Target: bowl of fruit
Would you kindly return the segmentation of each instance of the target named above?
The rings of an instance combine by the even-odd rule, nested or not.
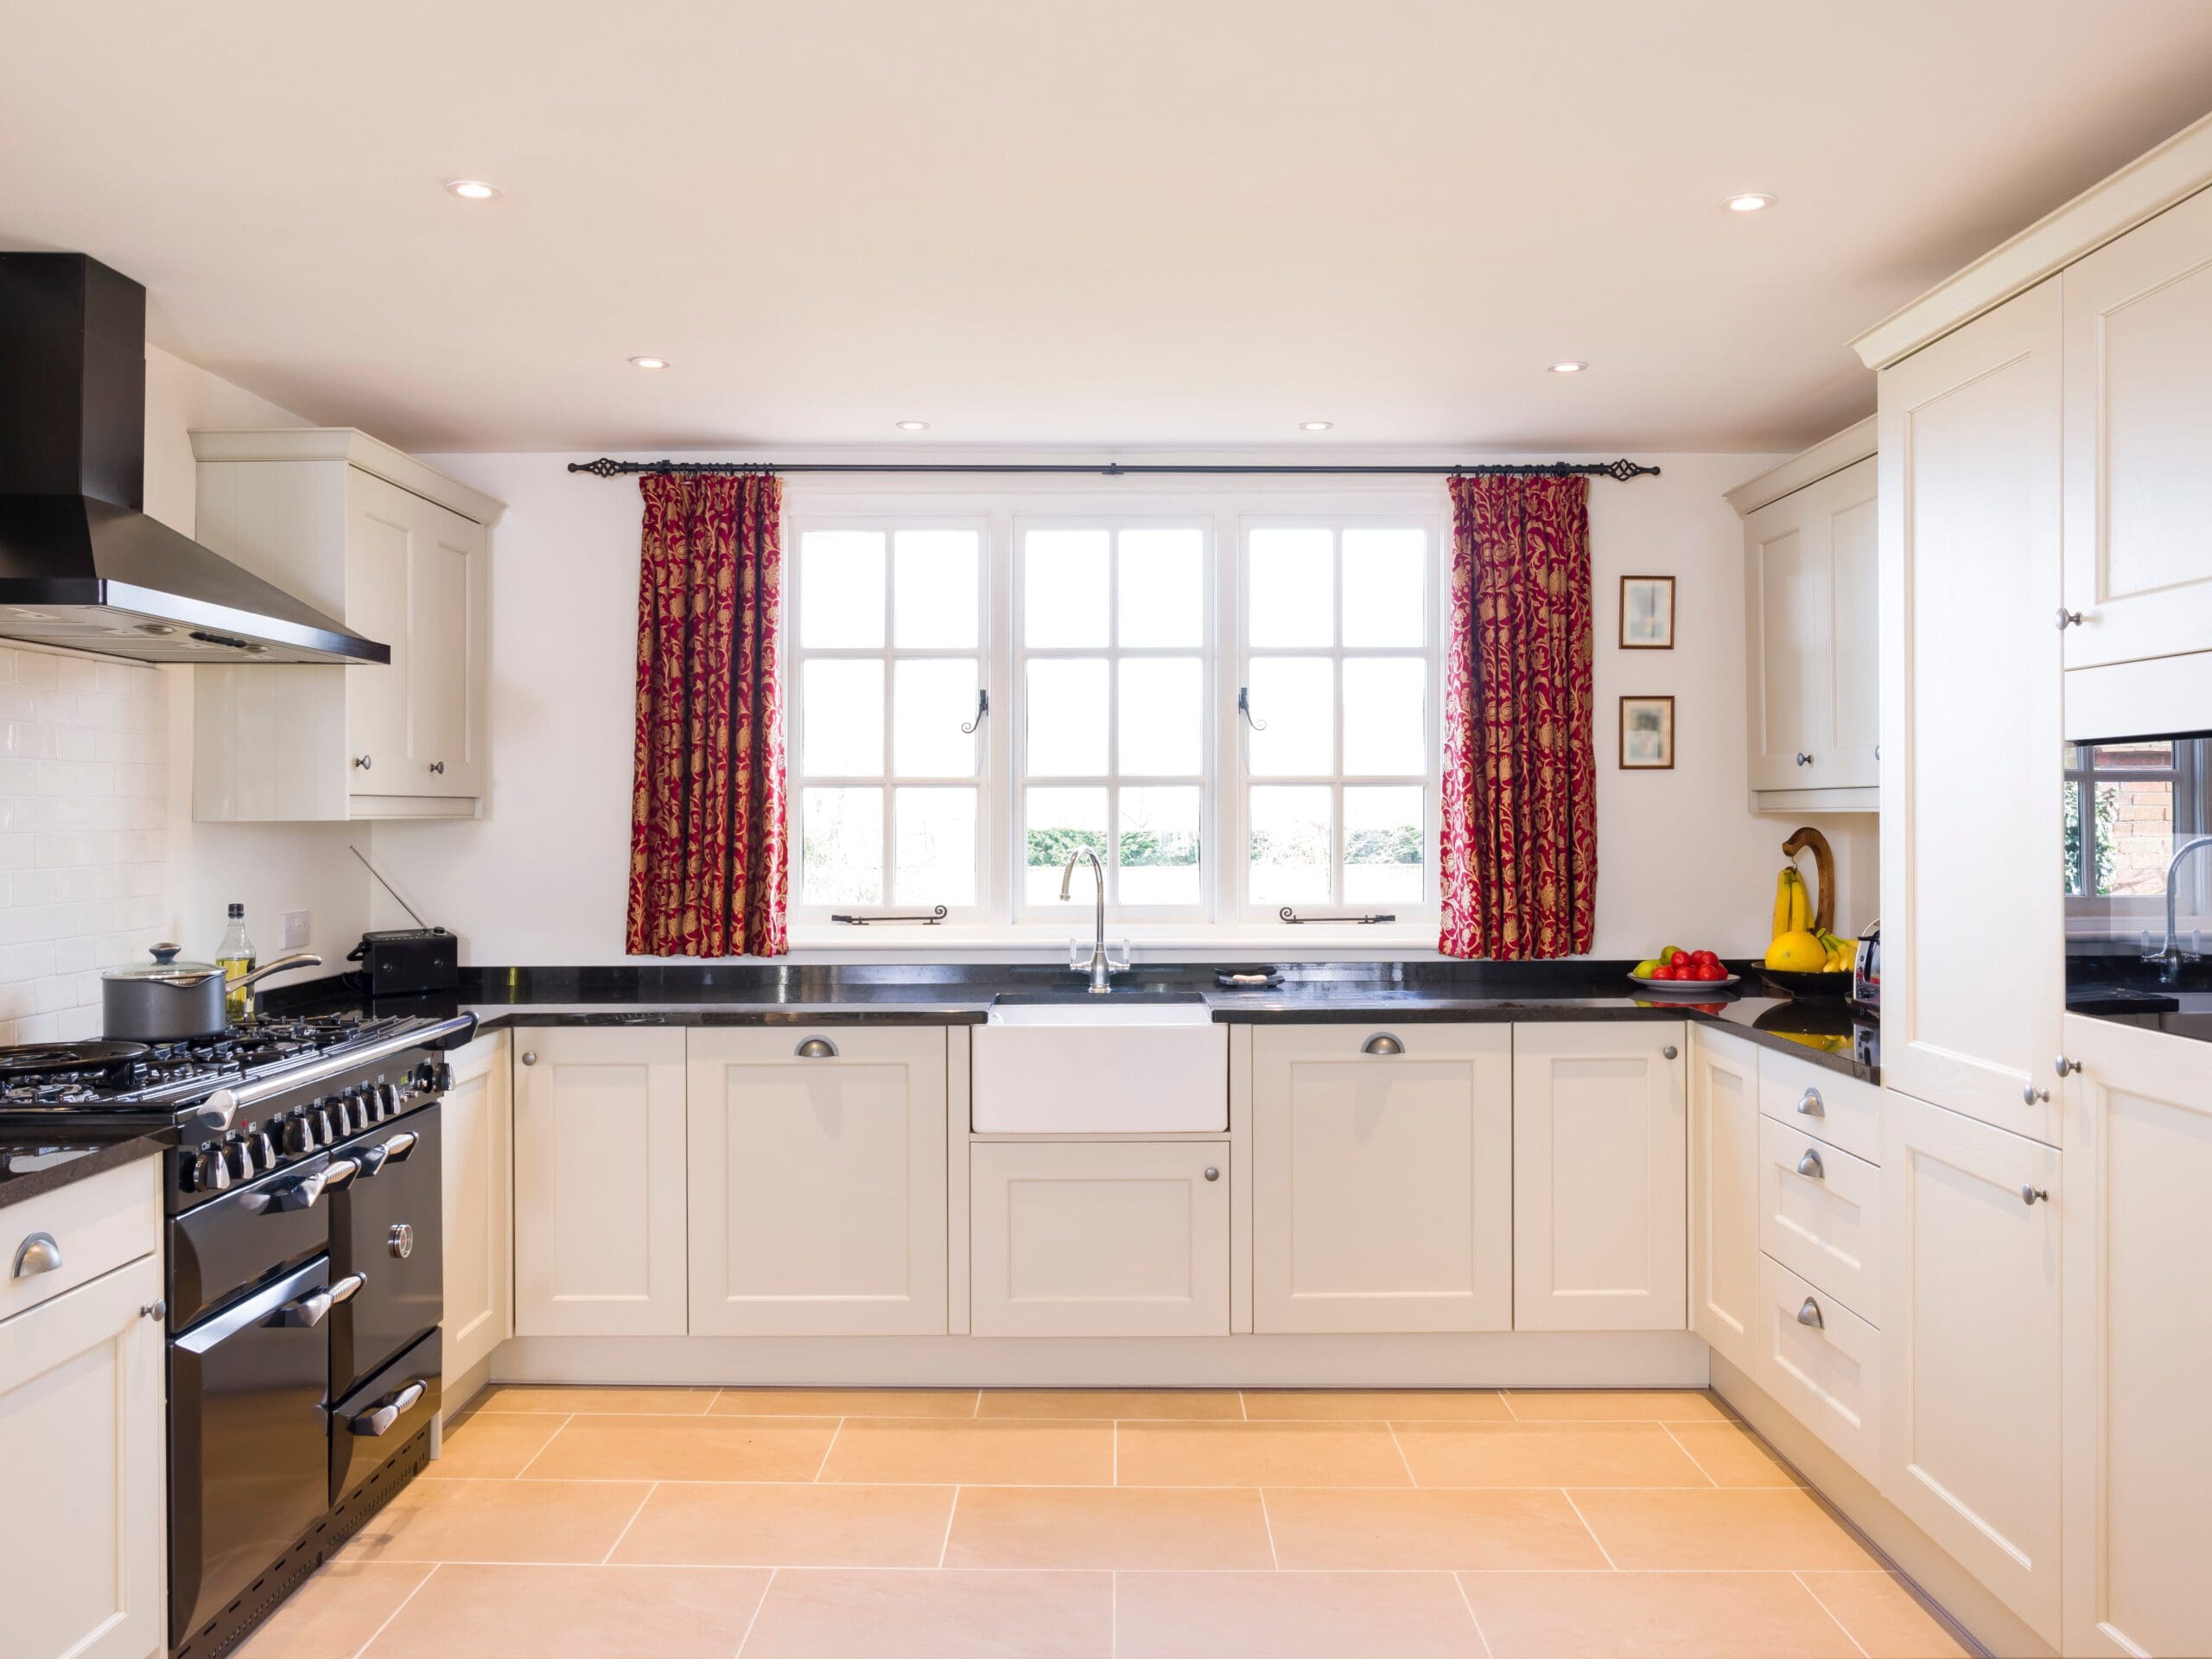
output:
[[[1642,988],[1663,994],[1705,993],[1737,983],[1739,976],[1729,971],[1726,963],[1709,950],[1683,950],[1669,944],[1656,956],[1637,963],[1628,976]]]
[[[1792,997],[1804,999],[1847,998],[1853,988],[1856,945],[1831,931],[1809,899],[1802,877],[1793,866],[1785,866],[1778,877],[1774,906],[1773,937],[1760,968],[1761,977],[1773,988]]]

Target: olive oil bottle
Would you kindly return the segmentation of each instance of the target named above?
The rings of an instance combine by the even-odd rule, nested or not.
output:
[[[226,980],[226,1017],[233,1021],[245,1018],[251,1011],[251,991],[238,982],[256,965],[255,952],[245,929],[243,904],[232,902],[228,906],[228,925],[214,956],[215,963],[223,970]]]

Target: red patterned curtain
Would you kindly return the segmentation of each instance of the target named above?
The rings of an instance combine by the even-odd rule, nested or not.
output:
[[[664,473],[642,475],[643,531],[639,591],[632,827],[626,950],[637,956],[778,956],[786,950],[785,778],[778,641],[781,480],[772,476],[677,475]]]
[[[1451,957],[1515,960],[1586,954],[1592,944],[1597,871],[1592,725],[1593,622],[1586,477],[1496,475],[1452,479],[1454,523],[1442,766],[1440,952]]]

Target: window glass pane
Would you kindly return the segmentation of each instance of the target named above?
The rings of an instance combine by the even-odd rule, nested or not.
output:
[[[800,551],[800,645],[804,648],[868,648],[884,645],[885,537],[880,531],[810,531],[803,536]]]
[[[1195,905],[1200,901],[1200,791],[1195,786],[1125,787],[1119,792],[1118,898],[1125,905]]]
[[[926,906],[941,903],[956,908],[976,901],[976,792],[973,788],[906,788],[894,791],[896,862],[892,902]]]
[[[1151,647],[1200,645],[1204,629],[1204,537],[1196,528],[1127,530],[1121,532],[1118,549],[1119,644],[1129,646]]]
[[[974,719],[977,698],[977,661],[965,658],[903,659],[894,664],[893,690],[893,762],[896,773],[904,776],[973,777],[976,770],[977,734],[963,733],[960,727]]]
[[[1408,529],[1346,529],[1343,533],[1343,643],[1349,646],[1418,645],[1423,643],[1423,594],[1427,537],[1422,531]]]
[[[880,659],[832,659],[806,660],[803,671],[802,772],[811,775],[875,775],[884,769],[884,664]]]
[[[1251,531],[1248,564],[1249,643],[1256,646],[1333,645],[1332,531],[1325,529],[1278,529]]]
[[[1078,846],[1089,848],[1104,860],[1108,858],[1107,791],[1103,787],[1039,787],[1027,791],[1024,897],[1035,904],[1057,900],[1063,867],[1069,853]],[[1073,896],[1085,898],[1089,871],[1078,870]]]
[[[895,644],[904,648],[972,648],[979,643],[979,599],[980,537],[973,531],[899,531],[893,543]]]
[[[1377,787],[1348,786],[1344,791],[1344,900],[1355,904],[1419,904],[1423,895],[1422,873],[1425,850],[1422,791],[1419,785]]]
[[[800,862],[801,902],[807,904],[880,904],[883,900],[882,791],[879,787],[809,789],[802,791],[803,837]]]
[[[1033,530],[1024,535],[1024,643],[1032,647],[1096,646],[1109,644],[1107,577],[1109,534],[1104,531]]]
[[[1424,702],[1426,664],[1418,658],[1348,658],[1343,664],[1344,709],[1344,772],[1351,775],[1399,774],[1421,775],[1426,771]]]
[[[1101,658],[1033,658],[1027,665],[1027,772],[1030,775],[1065,777],[1103,774],[1107,769],[1108,664]]]
[[[2069,780],[2063,785],[2063,810],[2065,893],[2070,897],[2085,897],[2082,807],[2084,784]]]
[[[2174,852],[2174,785],[2171,777],[2133,779],[2101,777],[2095,785],[2094,807],[2097,892],[2100,896],[2164,896],[2166,868]]]
[[[1331,887],[1331,791],[1325,785],[1258,786],[1249,790],[1249,893],[1254,902],[1271,906],[1329,899]]]
[[[2105,771],[2152,769],[2170,769],[2176,764],[2175,746],[2171,741],[2140,741],[2137,742],[2101,744],[2095,747],[2089,764],[2096,769]]]
[[[1333,664],[1325,658],[1256,658],[1249,665],[1251,713],[1255,725],[1247,730],[1250,770],[1260,775],[1325,775],[1335,770]]]
[[[1197,658],[1128,658],[1119,664],[1119,771],[1127,775],[1197,775],[1202,771],[1202,664]]]

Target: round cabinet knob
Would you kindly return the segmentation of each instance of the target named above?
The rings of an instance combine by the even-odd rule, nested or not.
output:
[[[1796,763],[1799,767],[1808,766],[1814,763],[1814,756],[1808,753],[1798,752],[1796,755]]]
[[[1372,1036],[1363,1044],[1361,1052],[1370,1055],[1382,1057],[1402,1055],[1405,1051],[1402,1041],[1392,1033],[1380,1033]]]
[[[810,1059],[837,1057],[838,1051],[835,1044],[829,1039],[820,1037],[812,1037],[802,1041],[797,1046],[795,1052],[798,1057]]]
[[[2048,1202],[2050,1195],[2047,1190],[2024,1184],[2020,1190],[2023,1204],[2031,1206],[2039,1200]]]
[[[1676,1046],[1670,1044],[1663,1046],[1662,1051],[1662,1057],[1670,1061],[1679,1058],[1679,1050]]]
[[[140,1311],[140,1317],[156,1321],[165,1319],[168,1310],[168,1305],[165,1300],[158,1300],[154,1302],[142,1306]]]
[[[2022,1096],[2024,1103],[2030,1106],[2049,1102],[2050,1096],[2049,1090],[2037,1090],[2031,1081],[2023,1086]]]
[[[356,769],[366,771],[372,768],[372,757],[366,753],[354,758],[353,765]]]
[[[2062,632],[2069,626],[2081,625],[2084,620],[2083,613],[2077,611],[2069,611],[2062,606],[2056,612],[2056,627]]]
[[[524,1051],[520,1057],[521,1063],[525,1065],[533,1066],[537,1064],[538,1057],[535,1052],[530,1051]]]
[[[1204,1169],[1204,1177],[1209,1182],[1214,1182],[1218,1180],[1220,1173],[1217,1166],[1209,1166]]]
[[[2055,1059],[2054,1065],[2056,1074],[2062,1079],[2071,1074],[2082,1071],[2082,1065],[2062,1054]]]
[[[445,763],[441,760],[431,763],[428,768],[432,774],[442,775],[445,770]]]

